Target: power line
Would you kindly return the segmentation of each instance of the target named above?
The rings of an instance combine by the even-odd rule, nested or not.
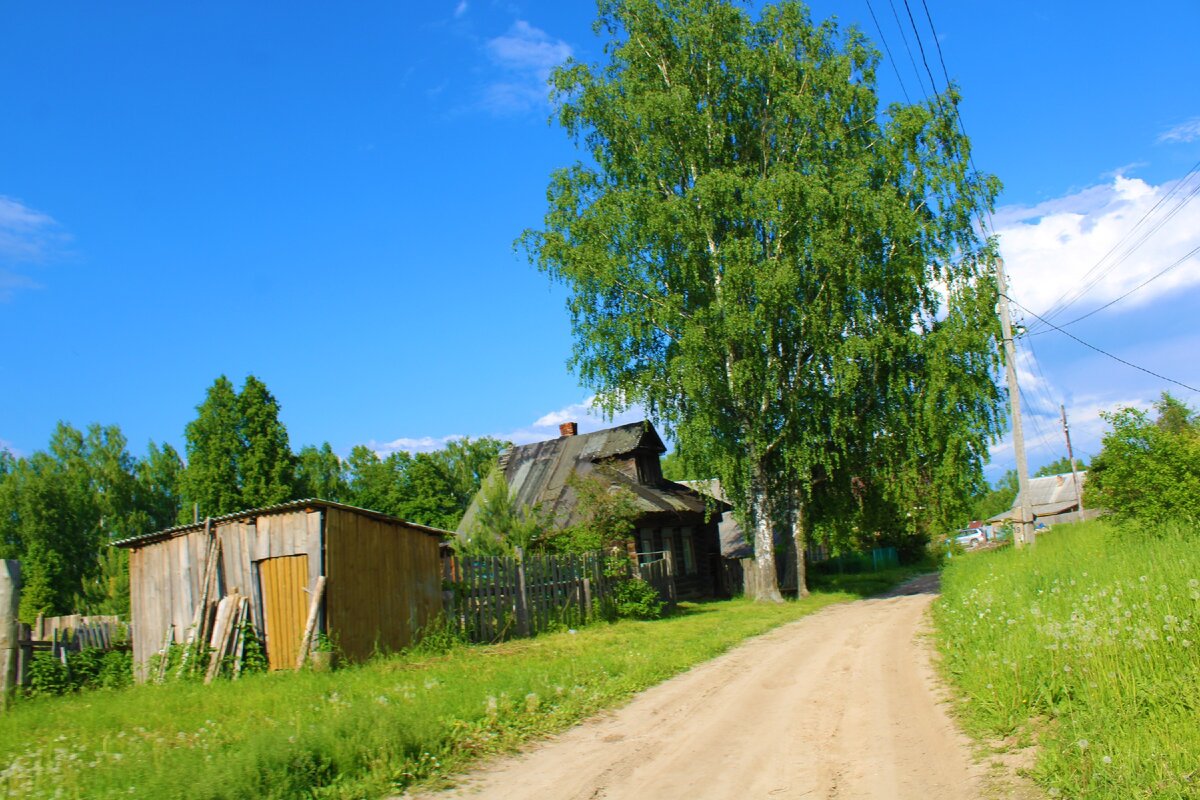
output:
[[[1172,188],[1138,219],[1136,223],[1079,279],[1084,284],[1068,290],[1058,297],[1045,312],[1046,319],[1053,319],[1080,299],[1125,260],[1176,215],[1200,192],[1200,182],[1170,208],[1165,217],[1157,221],[1134,242],[1130,242],[1140,228],[1183,188],[1200,169],[1199,161]],[[1123,247],[1127,248],[1120,257],[1106,268],[1101,269],[1107,260]],[[1087,280],[1096,273],[1095,278]]]
[[[926,0],[921,0],[923,5],[937,51],[947,86],[951,83],[938,36]]]
[[[897,12],[894,0],[888,0],[900,34],[911,63],[913,70],[917,77],[918,85],[923,93],[924,90],[924,82],[918,69],[902,23]],[[936,94],[936,85],[932,83],[930,89],[932,94]]]
[[[1063,328],[1070,326],[1106,309],[1136,292],[1176,267],[1184,263],[1193,256],[1200,254],[1200,246],[1198,246],[1165,268],[1156,273],[1138,285],[1113,300],[1081,316],[1062,324]],[[1050,331],[1040,331],[1029,335],[1041,335]]]
[[[1084,346],[1121,363],[1157,378],[1170,382],[1194,392],[1200,393],[1200,389],[1160,374],[1121,358],[1079,338],[1048,321],[1005,294],[1007,299],[1027,313],[1035,317],[1051,327]]]
[[[870,0],[866,0],[867,6],[887,55],[890,63],[897,78],[906,102],[911,105],[911,101],[899,70],[898,65],[890,50],[888,43],[873,9]]]
[[[903,0],[904,5],[920,51],[923,65],[930,81],[930,85],[934,88],[933,94],[937,96],[936,83],[926,57],[922,39],[915,22],[908,0]]]

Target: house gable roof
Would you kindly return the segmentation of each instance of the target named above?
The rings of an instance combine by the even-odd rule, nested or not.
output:
[[[650,486],[620,472],[606,463],[616,459],[633,457],[642,453],[658,458],[667,449],[651,423],[642,421],[585,434],[563,436],[546,441],[514,447],[501,455],[497,467],[503,471],[511,493],[522,507],[541,506],[560,527],[575,523],[576,494],[568,481],[573,474],[581,476],[595,475],[631,491],[638,509],[645,513],[705,513],[705,497],[685,486],[664,479]],[[459,533],[468,530],[476,514],[478,496],[468,509],[458,527]]]

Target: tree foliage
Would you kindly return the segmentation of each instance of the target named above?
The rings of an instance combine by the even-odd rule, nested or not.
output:
[[[1107,509],[1126,521],[1161,522],[1180,519],[1200,520],[1200,424],[1194,411],[1165,392],[1155,407],[1156,415],[1153,420],[1146,411],[1128,407],[1102,415],[1112,428],[1102,439],[1102,449],[1093,461],[1085,488],[1085,502],[1088,507]]]
[[[179,515],[179,523],[191,522],[194,517],[217,516],[243,508],[239,470],[243,448],[241,436],[241,409],[233,384],[222,374],[207,391],[205,399],[197,408],[197,417],[187,424],[185,431],[187,462],[182,478],[181,492],[183,502]]]
[[[625,546],[635,535],[635,521],[643,513],[638,507],[632,491],[605,478],[602,470],[599,474],[581,475],[573,472],[566,483],[575,495],[574,521],[551,538],[550,545],[556,549],[572,552],[585,552],[617,547],[624,551]]]
[[[347,502],[397,516],[410,521],[450,530],[454,529],[482,484],[483,478],[493,467],[500,452],[508,444],[491,437],[454,439],[444,448],[433,452],[412,454],[400,450],[382,457],[362,444],[354,448],[346,462]]]
[[[815,26],[799,2],[766,6],[756,22],[741,8],[719,0],[604,0],[597,28],[607,35],[607,63],[595,66],[569,61],[552,76],[560,123],[590,158],[553,174],[544,229],[526,231],[520,242],[538,268],[570,288],[568,305],[575,337],[572,365],[609,410],[640,402],[678,443],[691,471],[717,477],[736,506],[745,510],[763,586],[774,587],[772,520],[787,516],[802,541],[815,520],[814,492],[836,493],[844,506],[857,479],[903,523],[914,508],[939,521],[952,515],[979,483],[988,440],[998,429],[996,293],[989,269],[991,249],[977,237],[971,219],[992,201],[997,183],[968,168],[969,145],[956,124],[954,90],[921,104],[880,109],[875,90],[877,53],[855,29],[842,32],[832,20]]]
[[[338,502],[350,502],[351,498],[346,466],[333,450],[329,442],[325,442],[319,447],[309,445],[302,447],[296,458],[296,494],[303,498],[318,498]]]
[[[0,546],[3,557],[21,560],[24,580],[20,614],[30,622],[40,613],[54,614],[75,612],[120,613],[128,610],[128,569],[126,556],[108,546],[111,541],[144,533],[164,517],[172,520],[176,514],[171,499],[177,488],[167,485],[170,473],[160,481],[142,477],[153,470],[146,465],[151,461],[161,467],[162,453],[152,446],[147,460],[136,462],[126,450],[126,440],[117,426],[91,425],[85,432],[60,422],[53,433],[47,449],[19,459],[6,453],[0,456]]]
[[[971,516],[973,520],[985,520],[1012,508],[1019,490],[1019,478],[1016,469],[1010,469],[992,486],[985,491],[980,493],[974,498],[971,508]]]
[[[1038,468],[1033,477],[1044,477],[1065,474],[1069,474],[1073,471],[1071,461],[1067,456],[1062,456]],[[1086,461],[1077,457],[1075,467],[1078,472],[1087,469]]]
[[[464,554],[478,556],[511,555],[518,548],[529,552],[544,543],[551,529],[551,521],[539,506],[525,507],[510,491],[503,472],[497,468],[482,482],[474,519],[458,540],[458,550]]]
[[[293,499],[295,487],[295,458],[290,447],[287,430],[279,418],[280,404],[260,380],[251,374],[246,379],[238,398],[240,451],[238,457],[238,475],[240,486],[240,503],[243,508],[264,507]]]

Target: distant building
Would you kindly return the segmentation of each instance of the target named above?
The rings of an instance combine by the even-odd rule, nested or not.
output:
[[[511,493],[522,507],[540,506],[558,528],[565,528],[580,521],[576,492],[569,483],[570,476],[594,477],[630,492],[640,513],[629,533],[633,536],[632,555],[642,559],[665,552],[670,553],[675,569],[675,584],[679,596],[712,596],[720,593],[719,583],[721,550],[718,538],[719,509],[723,507],[693,489],[662,477],[660,457],[667,449],[650,422],[637,422],[580,435],[576,423],[561,424],[559,438],[511,448],[500,456],[499,464]],[[477,495],[457,528],[460,536],[469,531],[476,517],[479,499]],[[710,512],[714,503],[718,510]]]
[[[1080,503],[1079,496],[1086,482],[1087,471],[1078,471],[1079,486],[1077,490],[1071,473],[1033,478],[1028,482],[1034,523],[1049,525],[1066,522],[1074,522],[1099,516],[1099,510],[1085,509],[1081,518],[1079,511]],[[995,524],[1003,524],[1020,521],[1021,497],[1019,492],[1011,509],[991,517],[987,522]]]

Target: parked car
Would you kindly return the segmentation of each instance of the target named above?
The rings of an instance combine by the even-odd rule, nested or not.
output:
[[[986,536],[982,530],[971,530],[955,537],[954,540],[959,546],[965,549],[972,549],[980,546],[986,543]]]

